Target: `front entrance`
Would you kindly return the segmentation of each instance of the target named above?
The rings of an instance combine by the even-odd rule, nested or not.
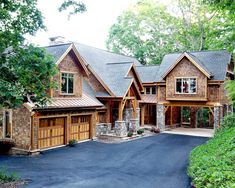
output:
[[[83,115],[85,116],[72,116],[71,119],[71,128],[70,139],[74,139],[78,141],[80,141],[90,139],[90,128],[91,116],[87,115]]]
[[[65,143],[65,123],[66,118],[64,117],[61,117],[57,118],[48,118],[40,119],[39,123],[38,142],[38,148],[40,149],[52,147],[62,145],[66,144]]]

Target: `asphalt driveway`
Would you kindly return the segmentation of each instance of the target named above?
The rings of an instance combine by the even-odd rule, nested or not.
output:
[[[38,156],[4,157],[0,156],[0,166],[7,166],[10,171],[15,171],[22,177],[33,181],[24,187],[42,188],[43,187],[49,188],[53,187],[58,188],[81,188],[85,187],[106,188],[123,188],[127,187],[142,188],[186,188],[190,187],[190,180],[186,173],[189,153],[195,147],[204,143],[208,138],[186,136],[169,134],[162,134],[154,136],[119,144],[106,144],[91,141],[79,144],[73,148],[66,147],[45,152]]]

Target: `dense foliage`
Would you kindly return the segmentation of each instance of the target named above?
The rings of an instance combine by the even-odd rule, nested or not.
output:
[[[205,144],[197,147],[191,153],[189,166],[188,171],[189,175],[192,179],[193,184],[198,188],[213,188],[218,187],[222,188],[235,187],[235,121],[235,117],[230,115],[224,122],[221,128],[216,132],[215,137],[211,139]]]
[[[33,35],[37,30],[44,29],[42,13],[37,9],[37,0],[28,0],[18,1],[6,0],[0,2],[0,78],[0,107],[13,108],[18,106],[27,101],[33,101],[41,105],[45,104],[49,99],[47,92],[50,88],[55,86],[55,84],[51,82],[52,78],[56,73],[56,69],[52,57],[50,57],[45,54],[45,50],[29,45],[24,45],[24,35],[27,34]],[[59,9],[60,12],[71,8],[73,9],[69,12],[69,16],[76,13],[85,11],[85,5],[74,0],[64,0]]]
[[[228,7],[221,8],[217,8],[217,4],[209,2],[205,3],[205,0],[177,0],[166,6],[162,5],[156,0],[140,0],[139,2],[125,11],[118,18],[115,24],[110,29],[108,38],[106,42],[107,48],[115,52],[134,56],[143,64],[159,64],[165,54],[172,52],[181,51],[209,50],[220,49],[228,49],[231,53],[234,49],[234,28],[235,20],[232,12],[232,8],[235,4],[231,2]]]

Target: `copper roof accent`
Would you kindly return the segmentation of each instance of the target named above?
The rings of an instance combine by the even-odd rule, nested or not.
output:
[[[78,107],[76,108],[87,107],[100,107],[105,106],[95,98],[92,97],[84,93],[83,94],[81,98],[53,98],[52,102],[45,107],[46,108],[70,108]]]
[[[155,104],[159,101],[157,101],[157,96],[155,95],[142,95],[142,101],[141,99],[140,103],[148,103]]]

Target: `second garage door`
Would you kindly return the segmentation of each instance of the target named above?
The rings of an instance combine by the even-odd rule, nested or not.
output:
[[[90,133],[91,129],[90,128],[91,116],[87,115],[85,116],[72,116],[71,119],[71,130],[70,139],[74,139],[78,141],[80,141],[90,139]]]

